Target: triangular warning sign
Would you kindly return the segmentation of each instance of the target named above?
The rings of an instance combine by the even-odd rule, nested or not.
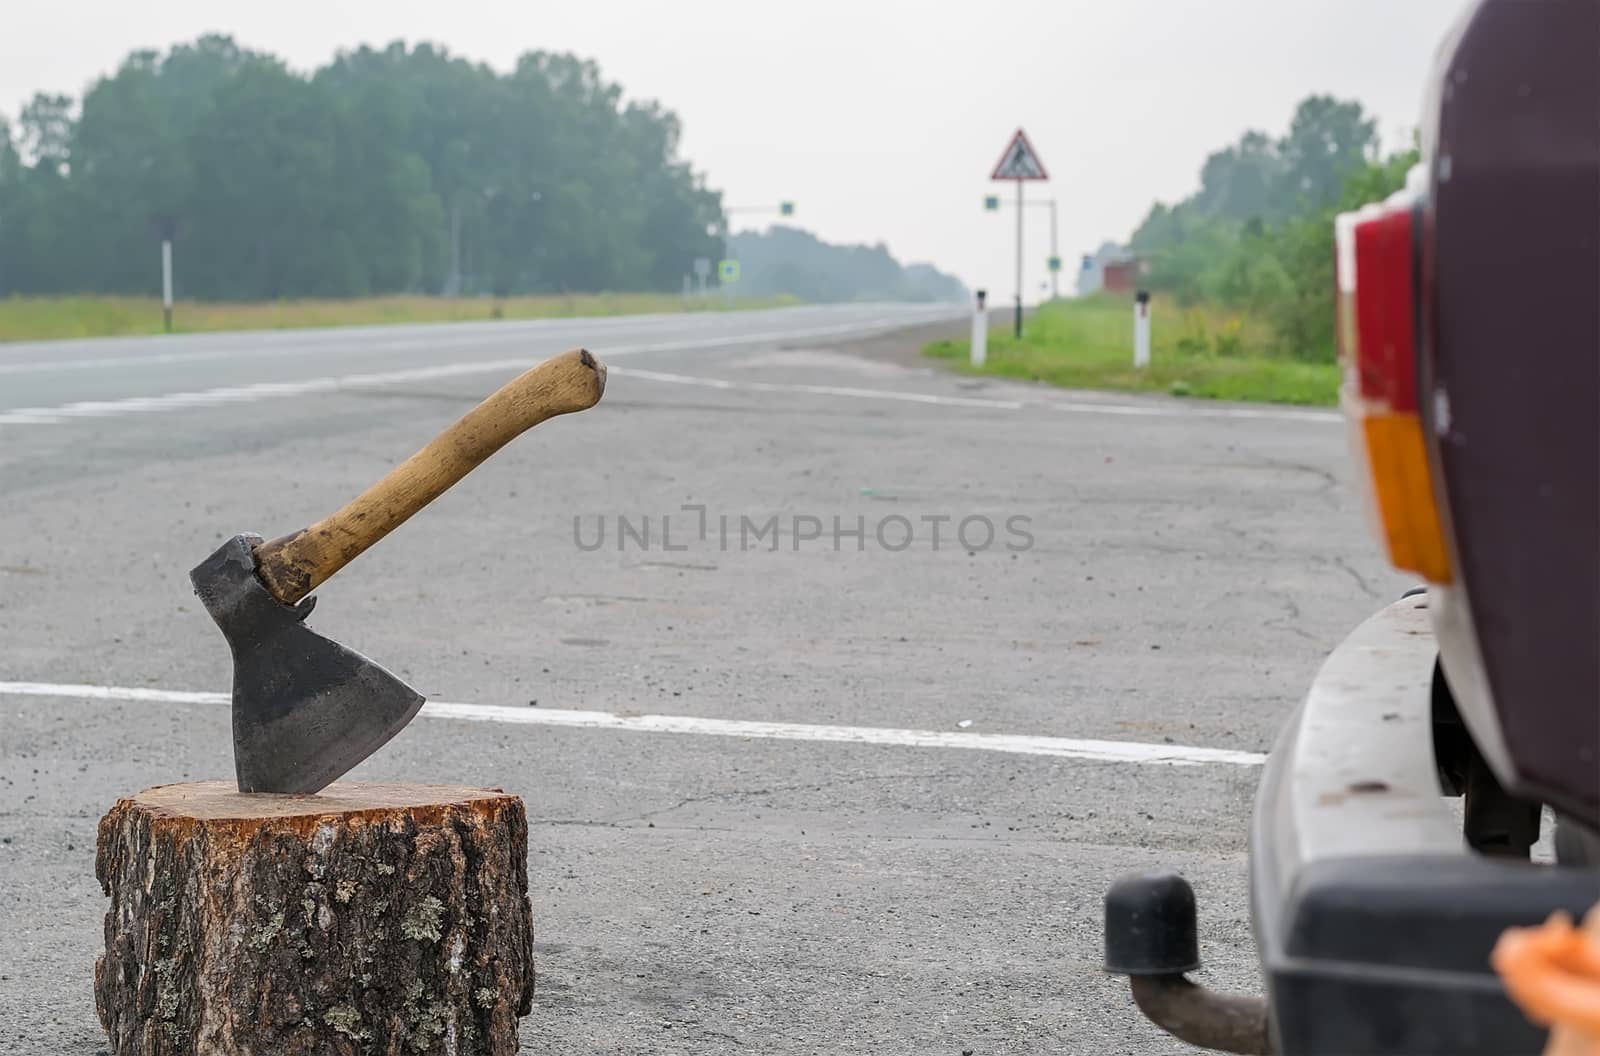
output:
[[[1042,162],[1023,131],[1019,128],[1010,142],[990,177],[995,180],[1047,180],[1048,176]]]

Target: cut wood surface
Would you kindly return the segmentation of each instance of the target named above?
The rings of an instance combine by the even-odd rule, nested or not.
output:
[[[105,919],[105,949],[95,968],[96,1004],[114,1056],[217,1056],[349,1056],[448,1053],[458,1056],[503,1056],[517,1052],[517,1020],[531,1009],[533,982],[531,908],[527,897],[526,818],[522,800],[495,790],[442,786],[339,783],[314,796],[241,794],[227,781],[160,786],[119,801],[100,823],[95,871],[111,903]]]

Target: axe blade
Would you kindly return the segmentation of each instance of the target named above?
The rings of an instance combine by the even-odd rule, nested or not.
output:
[[[236,769],[240,791],[304,794],[320,791],[387,743],[416,716],[425,698],[377,663],[310,630],[303,623],[314,599],[289,607],[276,600],[257,579],[253,552],[261,537],[242,534],[231,539],[190,573],[194,589],[228,641],[234,660],[232,720]]]

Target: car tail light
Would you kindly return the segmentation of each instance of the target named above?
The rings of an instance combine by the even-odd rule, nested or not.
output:
[[[1419,166],[1404,189],[1385,202],[1341,215],[1336,220],[1336,267],[1339,357],[1343,369],[1342,404],[1351,428],[1358,461],[1366,476],[1371,507],[1391,562],[1399,569],[1415,572],[1431,582],[1446,584],[1452,580],[1451,564],[1430,469],[1418,401],[1417,354],[1421,301],[1418,241],[1422,194]]]

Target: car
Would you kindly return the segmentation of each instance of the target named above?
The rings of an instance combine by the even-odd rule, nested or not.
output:
[[[1259,788],[1250,834],[1249,889],[1265,996],[1216,994],[1186,979],[1198,964],[1193,891],[1170,871],[1121,878],[1106,895],[1107,970],[1130,976],[1133,997],[1146,1016],[1187,1042],[1223,1051],[1315,1056],[1539,1053],[1546,1037],[1506,996],[1488,956],[1506,928],[1539,923],[1558,908],[1578,917],[1600,898],[1600,280],[1600,5],[1590,0],[1477,0],[1442,43],[1430,79],[1419,164],[1401,193],[1336,221],[1336,275],[1343,404],[1381,538],[1393,563],[1426,583],[1371,616],[1331,652],[1270,753]],[[1554,828],[1553,856],[1532,853],[1549,826]]]

